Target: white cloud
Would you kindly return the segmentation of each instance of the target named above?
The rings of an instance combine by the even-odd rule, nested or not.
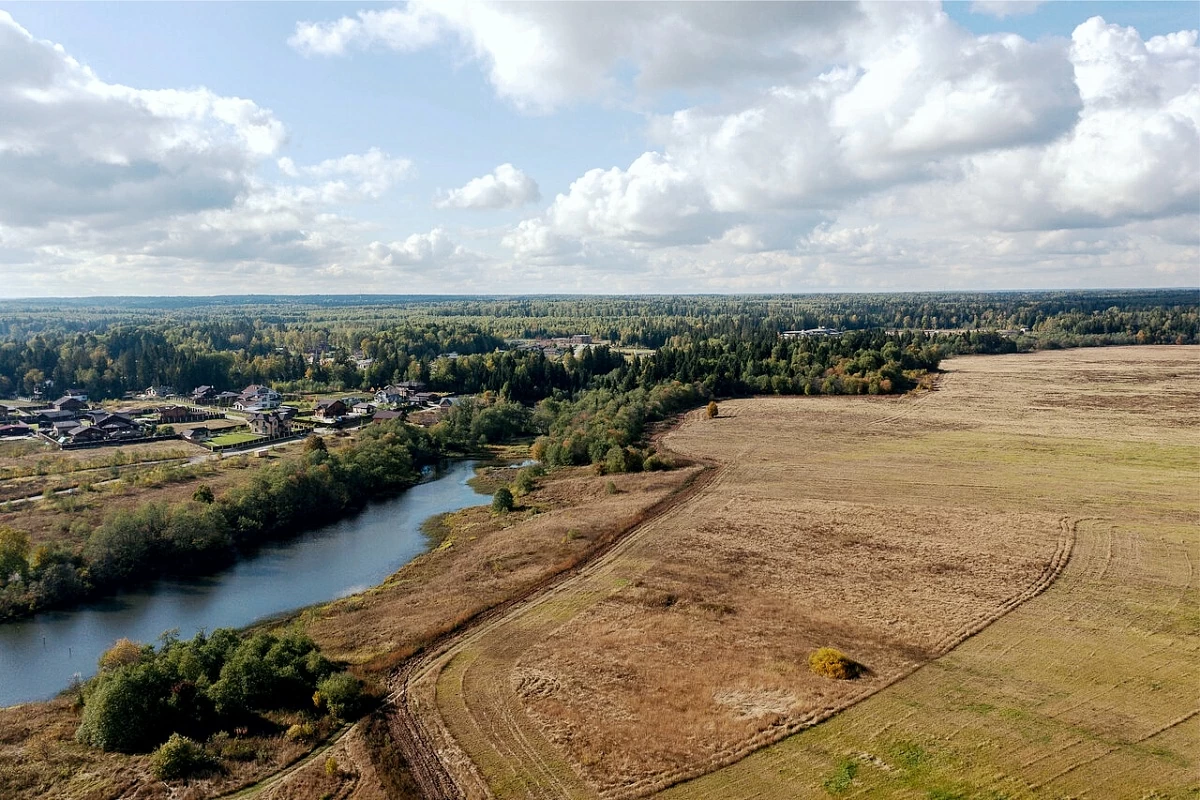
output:
[[[380,46],[401,51],[418,49],[432,44],[441,33],[441,26],[437,15],[417,3],[406,8],[377,11],[359,11],[355,17],[345,17],[330,23],[297,22],[295,33],[287,42],[304,55],[340,55],[352,46],[362,48]]]
[[[434,204],[440,208],[477,209],[515,209],[541,199],[537,183],[530,177],[509,163],[499,165],[492,173],[471,180],[461,188],[452,190]]]
[[[415,0],[401,9],[363,13],[329,22],[300,22],[288,43],[305,55],[342,55],[352,49],[379,47],[405,52],[453,38],[484,67],[497,93],[527,111],[547,111],[581,98],[600,98],[622,93],[620,75],[632,66],[638,90],[653,92],[671,88],[726,84],[793,73],[811,57],[829,48],[830,35],[860,16],[854,3],[504,3]]]
[[[1012,17],[1031,15],[1036,12],[1039,7],[1044,4],[1044,0],[975,0],[971,4],[970,9],[972,13],[986,15],[1001,19]]]
[[[105,82],[52,43],[36,39],[5,13],[0,11],[0,184],[11,188],[0,193],[0,226],[39,226],[55,220],[91,219],[116,224],[132,219],[228,206],[247,188],[247,176],[261,159],[274,153],[286,138],[283,126],[270,112],[243,98],[219,96],[206,89],[178,90],[141,90]]]
[[[372,260],[376,263],[389,266],[427,266],[479,261],[482,257],[453,241],[445,230],[441,227],[432,229],[429,233],[411,235],[404,240],[387,244],[377,241],[371,243],[367,249]]]
[[[355,192],[368,198],[378,198],[397,183],[411,176],[413,169],[412,162],[407,159],[391,157],[377,148],[372,148],[364,154],[350,154],[336,158],[327,159],[315,165],[297,168],[287,159],[287,166],[280,164],[281,169],[285,174],[309,176],[322,179],[335,179],[334,188],[346,187],[344,179],[349,179]]]

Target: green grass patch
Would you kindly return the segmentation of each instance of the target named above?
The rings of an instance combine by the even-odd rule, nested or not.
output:
[[[823,787],[828,793],[836,795],[845,793],[850,787],[858,772],[859,764],[855,759],[843,759],[838,765],[834,772],[823,781]]]
[[[253,442],[264,438],[254,433],[232,433],[230,434],[225,434],[215,437],[211,440],[211,444],[215,446],[227,446]]]

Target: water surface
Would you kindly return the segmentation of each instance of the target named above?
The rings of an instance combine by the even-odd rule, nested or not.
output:
[[[240,627],[269,616],[361,591],[378,583],[427,548],[420,524],[433,515],[489,502],[466,483],[474,474],[475,461],[453,462],[437,479],[415,486],[395,498],[368,505],[358,516],[303,534],[291,541],[270,544],[219,574],[203,578],[159,581],[140,589],[68,611],[42,613],[31,619],[0,625],[0,706],[48,698],[68,686],[75,674],[85,678],[95,674],[98,657],[120,637],[151,643],[164,632],[176,628],[184,639],[205,628]]]

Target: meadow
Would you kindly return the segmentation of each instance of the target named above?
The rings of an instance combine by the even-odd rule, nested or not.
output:
[[[934,391],[897,398],[765,398],[724,403],[716,420],[695,413],[663,441],[679,454],[720,465],[713,484],[633,532],[578,575],[430,654],[409,675],[406,699],[449,775],[468,797],[630,797],[665,791],[669,797],[1020,797],[1100,794],[1109,797],[1185,796],[1196,788],[1196,656],[1200,643],[1193,560],[1197,537],[1197,354],[1193,348],[1143,347],[952,359]],[[807,671],[807,654],[834,645],[869,668],[857,681],[830,681]]]

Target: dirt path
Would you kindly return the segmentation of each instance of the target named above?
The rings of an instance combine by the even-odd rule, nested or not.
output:
[[[598,551],[583,565],[551,577],[516,598],[486,611],[466,624],[463,628],[435,642],[421,655],[409,660],[392,674],[389,682],[392,692],[388,699],[388,721],[395,742],[403,754],[424,796],[430,800],[444,798],[485,797],[490,795],[486,785],[443,726],[430,726],[431,719],[440,722],[440,716],[426,708],[426,700],[413,690],[418,683],[432,675],[465,644],[486,634],[529,606],[543,604],[563,591],[564,587],[595,573],[625,550],[650,526],[666,515],[675,512],[718,479],[720,472],[714,464],[706,464],[702,470],[678,491],[644,512],[638,521],[606,547]]]

